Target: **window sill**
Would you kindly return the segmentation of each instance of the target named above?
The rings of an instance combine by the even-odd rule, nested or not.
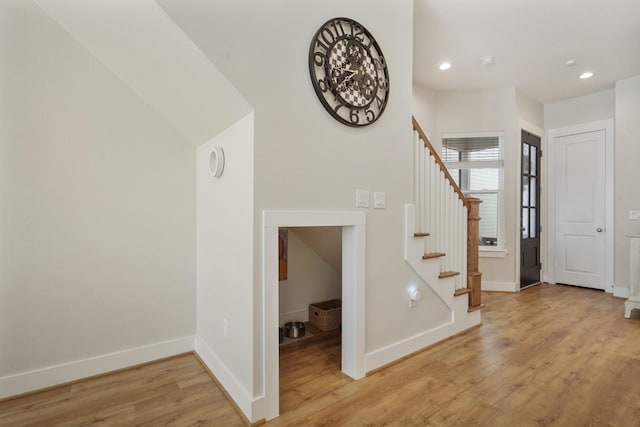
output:
[[[505,258],[508,252],[506,249],[496,248],[483,247],[479,247],[479,257],[482,258]]]

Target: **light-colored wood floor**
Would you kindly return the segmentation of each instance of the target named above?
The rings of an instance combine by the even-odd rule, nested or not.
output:
[[[340,341],[336,334],[322,334],[281,348],[281,416],[268,422],[267,426],[580,426],[640,426],[640,311],[633,311],[631,319],[623,319],[623,301],[601,292],[564,286],[540,285],[516,294],[485,294],[482,326],[354,382],[340,372]],[[192,354],[0,403],[0,425],[4,426],[175,425],[243,426],[243,422]]]

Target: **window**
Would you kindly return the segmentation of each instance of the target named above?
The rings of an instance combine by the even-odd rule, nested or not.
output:
[[[502,217],[503,159],[502,148],[503,132],[492,132],[490,133],[458,134],[444,135],[442,143],[442,158],[447,168],[465,196],[478,198],[483,201],[480,205],[479,244],[481,248],[502,248]]]

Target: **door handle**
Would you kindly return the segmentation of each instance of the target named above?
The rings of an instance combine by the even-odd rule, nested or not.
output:
[[[601,232],[603,232],[603,228],[602,228],[599,227],[595,230],[600,233]]]

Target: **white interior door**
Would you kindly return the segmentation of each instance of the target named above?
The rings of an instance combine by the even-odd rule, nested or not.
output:
[[[556,282],[605,290],[605,141],[605,130],[595,131],[555,137],[554,141],[556,149],[555,164],[556,190],[555,210],[556,234],[555,238],[556,246]]]

